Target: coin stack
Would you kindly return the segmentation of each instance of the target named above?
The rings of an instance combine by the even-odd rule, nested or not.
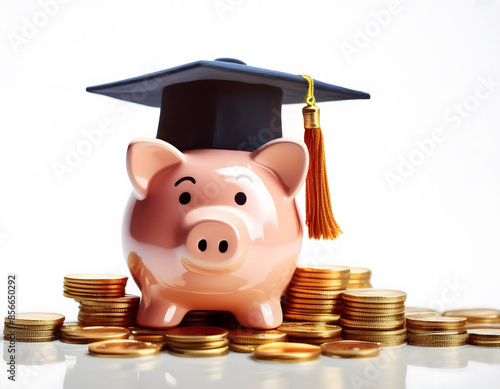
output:
[[[298,267],[295,272],[289,285],[285,292],[284,315],[285,319],[291,321],[322,322],[337,324],[342,310],[341,291],[346,289],[349,282],[349,268],[344,266],[325,265],[321,266]]]
[[[229,331],[228,338],[230,340],[229,349],[230,350],[238,352],[249,353],[253,351],[259,345],[277,342],[285,342],[287,339],[287,334],[278,330],[264,330],[242,329],[234,329]]]
[[[136,316],[140,300],[139,296],[125,294],[125,288],[128,277],[119,275],[109,274],[85,274],[72,274],[64,277],[64,296],[75,299],[80,304],[78,318],[79,325],[84,326],[115,326],[126,327],[136,325]]]
[[[383,347],[389,347],[404,344],[406,338],[405,319],[405,309],[404,305],[407,295],[405,292],[395,290],[375,289],[353,289],[342,293],[344,308],[340,324],[342,328],[342,338],[348,340],[356,340],[372,342],[377,342]]]
[[[500,329],[500,311],[492,309],[457,309],[459,310],[448,311],[443,313],[442,316],[467,317],[467,322],[466,329],[493,328]]]
[[[59,339],[60,335],[60,329],[65,319],[64,315],[53,313],[29,312],[31,313],[17,313],[13,318],[5,317],[3,334],[5,340],[11,340],[17,342],[28,342],[32,343],[39,342],[48,342]]]
[[[104,340],[121,339],[128,339],[131,331],[123,327],[101,326],[91,326],[87,327],[79,326],[68,326],[62,328],[61,331],[62,335],[60,340],[65,343],[76,344],[87,344]]]
[[[289,342],[311,344],[316,345],[320,345],[324,343],[333,341],[340,340],[341,331],[342,331],[341,327],[335,325],[321,324],[313,322],[287,322],[278,327],[278,330],[287,334]]]
[[[253,352],[253,356],[256,360],[286,363],[292,363],[309,361],[314,360],[319,358],[321,354],[321,349],[319,346],[301,343],[276,342],[274,343],[266,344],[258,346]]]
[[[500,329],[472,329],[468,330],[469,336],[469,344],[476,346],[485,347],[491,347],[500,348]]]
[[[165,339],[167,343],[170,353],[177,356],[194,357],[211,357],[220,356],[228,354],[228,348],[229,340],[227,339],[228,331],[222,327],[200,326],[189,326],[187,327],[175,327],[166,330]]]
[[[346,289],[355,289],[368,288],[372,288],[372,285],[370,283],[371,272],[368,268],[354,267],[350,267],[350,276],[348,285]]]
[[[433,316],[429,317],[413,316],[406,317],[407,335],[407,341],[409,345],[424,347],[453,347],[467,345],[468,335],[466,328],[467,319],[464,317],[455,317]]]
[[[160,329],[150,328],[138,326],[132,326],[128,328],[130,330],[131,334],[128,339],[152,343],[158,345],[156,346],[161,350],[167,349],[167,343],[165,339],[166,329]]]

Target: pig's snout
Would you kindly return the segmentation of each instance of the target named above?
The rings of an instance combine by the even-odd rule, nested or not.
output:
[[[244,258],[248,244],[246,241],[248,234],[244,223],[236,218],[230,221],[212,218],[198,220],[192,225],[188,233],[186,243],[188,256],[183,261],[186,267],[194,271],[205,272],[220,271],[225,270],[229,271],[235,269],[240,266]]]

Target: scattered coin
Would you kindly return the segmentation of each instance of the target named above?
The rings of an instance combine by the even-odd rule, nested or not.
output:
[[[321,349],[319,346],[300,343],[277,342],[258,346],[254,351],[253,349],[253,357],[257,360],[286,363],[303,362],[318,359],[321,353]]]
[[[90,356],[91,355],[102,357],[127,358],[132,358],[149,356],[154,355],[159,353],[158,345],[152,343],[126,339],[120,339],[118,340],[108,340],[92,343],[88,347]]]
[[[380,346],[376,343],[361,341],[342,340],[321,344],[321,350],[322,354],[328,356],[332,357],[345,358],[360,358],[375,357],[379,355],[380,350]]]

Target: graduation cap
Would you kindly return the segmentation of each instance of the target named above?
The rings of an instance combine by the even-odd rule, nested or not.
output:
[[[226,149],[252,151],[271,140],[282,137],[281,104],[307,103],[303,110],[306,131],[305,140],[309,150],[310,158],[309,172],[306,181],[306,223],[309,228],[309,237],[334,239],[341,231],[333,218],[330,201],[324,158],[323,139],[319,124],[319,109],[315,106],[315,102],[357,99],[370,99],[369,94],[314,80],[310,77],[291,74],[249,66],[239,60],[228,58],[220,58],[213,61],[202,60],[133,78],[87,88],[88,92],[96,93],[131,102],[161,108],[157,137],[173,145],[181,151],[196,149]]]

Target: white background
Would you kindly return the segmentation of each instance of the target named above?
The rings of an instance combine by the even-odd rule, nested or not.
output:
[[[409,305],[439,308],[482,307],[499,308],[500,162],[498,117],[500,97],[500,1],[490,0],[460,0],[378,1],[287,1],[251,0],[192,1],[2,0],[0,4],[0,262],[0,296],[7,293],[7,273],[18,273],[18,311],[55,311],[75,320],[78,304],[62,296],[63,275],[76,272],[114,272],[128,274],[121,249],[120,236],[123,210],[131,189],[125,170],[125,148],[134,137],[155,136],[159,110],[125,103],[85,92],[85,87],[135,76],[201,59],[235,57],[250,65],[299,74],[309,74],[319,80],[371,93],[371,100],[324,103],[320,105],[327,147],[327,162],[335,215],[345,234],[338,241],[320,244],[305,241],[301,263],[320,262],[372,268],[374,287],[406,290]],[[81,160],[59,176],[53,166],[66,163],[67,154],[86,141],[85,131],[97,130],[104,122],[113,125]],[[283,107],[285,135],[302,137],[301,105]],[[426,156],[419,150],[417,142],[431,137],[436,128],[442,129],[442,141]],[[391,188],[386,176],[400,174],[402,160],[414,162]],[[489,93],[480,83],[490,78],[495,84]],[[463,118],[452,111],[465,105]],[[128,293],[139,292],[130,279]],[[6,297],[0,305],[0,311],[6,311]],[[303,204],[303,192],[297,200]]]

